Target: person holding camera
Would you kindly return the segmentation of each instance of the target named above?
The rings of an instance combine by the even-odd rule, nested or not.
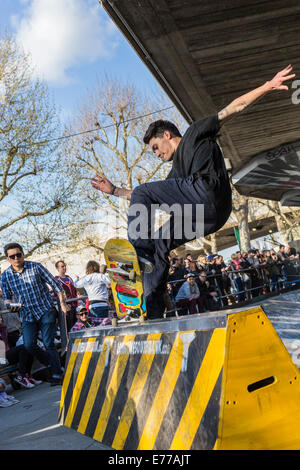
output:
[[[169,269],[168,278],[168,283],[170,284],[171,288],[171,298],[175,299],[180,288],[188,271],[187,272],[186,268],[182,265],[180,257],[176,257],[171,260],[172,263]]]
[[[276,253],[272,253],[268,258],[267,256],[267,263],[266,267],[271,281],[271,290],[272,292],[277,291],[279,291],[280,286],[278,280],[281,274],[281,270],[283,263],[283,261],[279,259],[277,254]]]

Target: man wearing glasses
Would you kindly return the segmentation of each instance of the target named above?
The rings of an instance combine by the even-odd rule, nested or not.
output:
[[[18,310],[22,321],[22,329],[24,344],[25,348],[40,361],[44,365],[50,365],[52,376],[51,385],[57,385],[61,384],[61,366],[58,353],[54,341],[56,326],[57,311],[54,306],[54,302],[48,287],[49,285],[57,295],[61,305],[61,309],[64,314],[67,314],[67,307],[63,295],[63,288],[50,272],[39,263],[24,260],[23,247],[16,243],[11,243],[4,246],[4,251],[6,258],[10,265],[1,276],[1,286],[3,299],[6,304],[15,304],[10,307],[12,311]],[[37,348],[37,338],[40,330],[46,351]]]

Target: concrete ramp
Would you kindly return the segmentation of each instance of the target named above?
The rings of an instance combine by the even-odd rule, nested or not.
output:
[[[299,370],[262,307],[254,306],[229,311],[147,322],[143,325],[124,324],[114,328],[110,327],[91,329],[71,334],[60,406],[60,419],[63,424],[115,449],[144,450],[148,449],[167,450],[218,449],[300,449],[300,381]]]
[[[293,362],[300,368],[300,291],[294,291],[287,293],[269,299],[261,304],[262,306],[272,324],[291,356]]]

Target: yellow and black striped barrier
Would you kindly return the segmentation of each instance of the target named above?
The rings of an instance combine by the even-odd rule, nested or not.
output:
[[[241,311],[223,312],[148,322],[143,325],[128,325],[85,330],[70,335],[67,365],[62,390],[60,409],[60,419],[63,424],[115,449],[162,450],[223,449],[300,449],[300,382],[299,371],[261,307],[254,307]]]

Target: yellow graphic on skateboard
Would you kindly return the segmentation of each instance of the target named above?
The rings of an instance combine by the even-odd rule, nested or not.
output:
[[[143,288],[143,281],[137,255],[133,246],[128,240],[118,238],[111,239],[105,244],[104,253],[106,264],[106,271],[109,273],[116,311],[118,319],[129,318],[137,318],[141,321],[145,320],[147,316]]]

